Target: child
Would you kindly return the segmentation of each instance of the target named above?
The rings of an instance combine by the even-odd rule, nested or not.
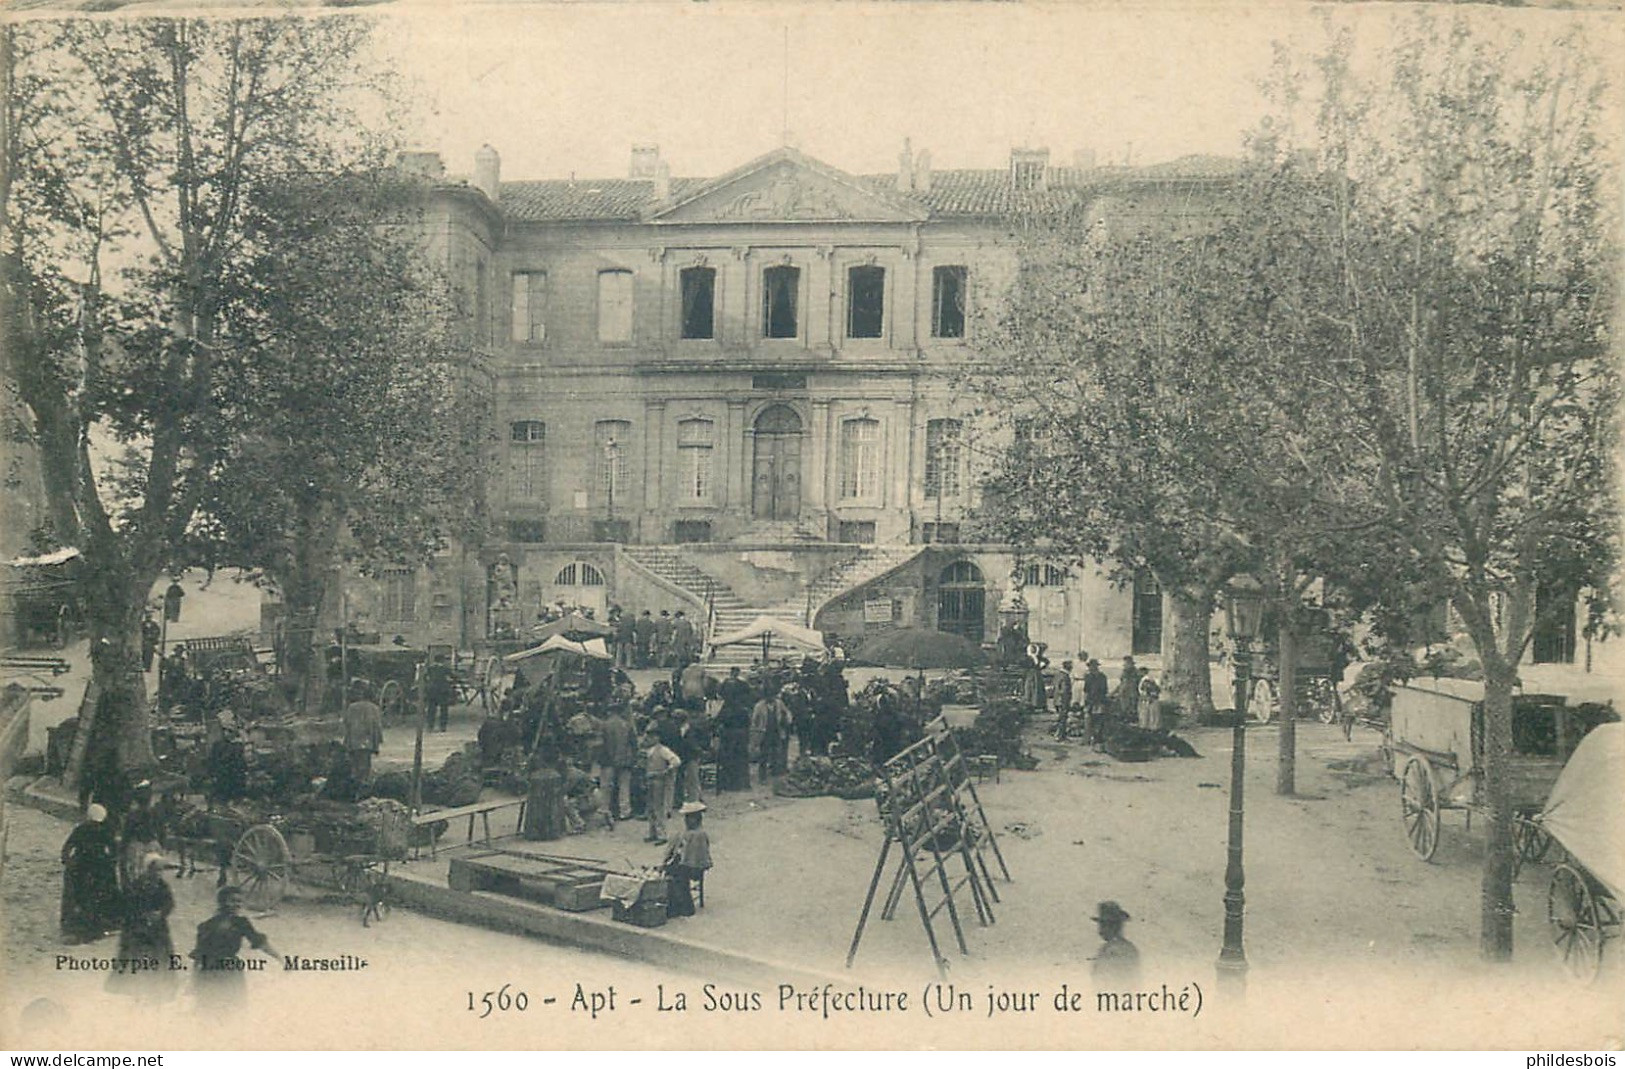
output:
[[[657,844],[666,844],[664,823],[672,802],[676,771],[681,761],[677,754],[661,742],[656,731],[651,727],[644,734],[645,764],[647,788],[646,806],[649,819],[649,833],[644,841]]]
[[[693,881],[702,879],[705,871],[712,867],[708,835],[702,826],[703,812],[707,807],[702,802],[687,802],[680,808],[686,827],[671,843],[667,851],[664,866],[668,881],[667,900],[667,917],[694,916],[695,906],[691,888]]]

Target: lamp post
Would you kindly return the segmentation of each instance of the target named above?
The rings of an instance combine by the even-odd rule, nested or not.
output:
[[[1238,1000],[1244,994],[1248,967],[1244,947],[1244,867],[1243,852],[1246,707],[1250,685],[1250,643],[1259,631],[1263,605],[1263,592],[1259,583],[1249,577],[1242,577],[1232,581],[1227,591],[1226,608],[1227,629],[1233,644],[1234,712],[1228,828],[1227,862],[1225,876],[1223,941],[1216,967],[1220,987]]]

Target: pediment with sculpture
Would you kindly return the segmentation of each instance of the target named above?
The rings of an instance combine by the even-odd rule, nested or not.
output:
[[[680,201],[655,212],[650,221],[662,223],[874,222],[906,222],[923,218],[923,209],[901,198],[885,196],[868,188],[859,180],[785,149],[718,179]]]

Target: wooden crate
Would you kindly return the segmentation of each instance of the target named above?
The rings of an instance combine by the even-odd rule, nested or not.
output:
[[[627,907],[618,902],[614,903],[613,920],[646,928],[663,926],[667,920],[667,905],[665,899],[653,900],[640,899],[634,906]]]

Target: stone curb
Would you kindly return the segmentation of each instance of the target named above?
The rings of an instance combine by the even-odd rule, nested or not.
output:
[[[387,878],[394,903],[439,919],[529,937],[677,971],[702,980],[714,979],[759,985],[790,983],[801,985],[855,985],[857,979],[781,964],[739,952],[677,938],[661,929],[645,929],[608,919],[608,910],[577,914],[482,891],[460,892],[419,877],[392,874]],[[49,776],[30,781],[15,778],[5,788],[19,803],[75,823],[80,817],[76,801],[62,796],[58,785]]]

